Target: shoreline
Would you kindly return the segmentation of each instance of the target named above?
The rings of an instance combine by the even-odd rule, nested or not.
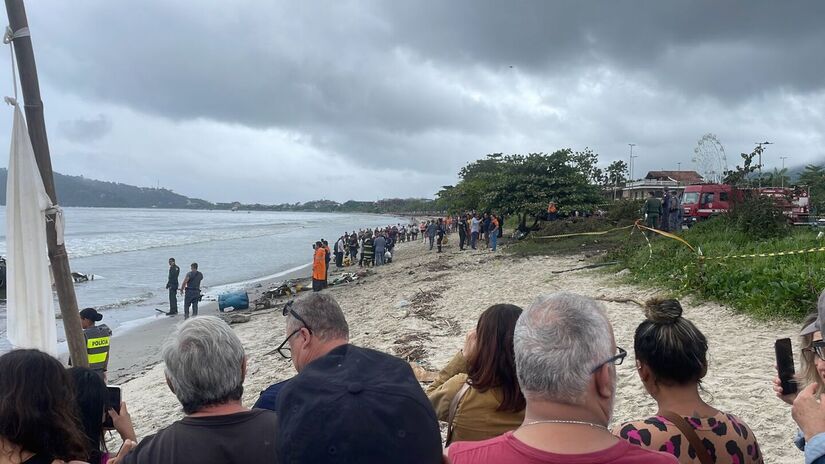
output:
[[[463,345],[466,332],[475,326],[479,314],[494,303],[509,303],[527,307],[541,293],[569,291],[601,300],[610,318],[618,345],[630,350],[626,363],[617,367],[617,391],[612,427],[629,420],[648,417],[656,412],[656,404],[644,389],[636,372],[632,350],[634,329],[643,319],[643,313],[635,304],[608,300],[634,299],[643,300],[665,290],[628,285],[615,276],[593,270],[553,273],[580,267],[587,261],[583,255],[519,257],[484,250],[459,252],[454,233],[442,254],[428,251],[422,242],[398,244],[392,264],[375,269],[365,278],[325,290],[340,303],[350,327],[350,342],[359,346],[375,349],[413,361],[430,371],[441,369]],[[713,407],[738,416],[753,429],[768,463],[798,462],[803,455],[791,444],[796,428],[790,414],[790,408],[775,397],[770,384],[775,374],[773,340],[786,336],[794,338],[799,329],[796,324],[785,321],[758,321],[717,304],[683,299],[684,315],[695,323],[709,339],[709,372],[703,383],[703,396]],[[231,325],[244,345],[247,358],[247,374],[242,401],[245,406],[251,407],[263,390],[273,383],[296,375],[292,363],[271,352],[285,337],[284,319],[278,310],[253,311],[250,322]],[[165,384],[162,364],[156,362],[123,384],[123,399],[127,402],[139,439],[183,417],[179,403]],[[743,352],[740,340],[748,340],[748,350]]]
[[[113,334],[107,381],[110,385],[120,385],[140,376],[157,364],[161,363],[160,356],[164,341],[174,329],[175,325],[183,320],[182,307],[178,316],[170,317],[155,311],[155,315],[132,321],[138,324]],[[307,278],[305,268],[310,267],[307,265],[270,275],[234,284],[219,285],[226,291],[231,288],[245,291],[249,294],[250,308],[259,296],[273,285],[286,280]],[[219,312],[217,301],[204,301],[199,305],[199,315],[209,315],[232,314]],[[243,310],[238,313],[254,313],[253,311]],[[179,297],[179,302],[182,306],[182,297]]]

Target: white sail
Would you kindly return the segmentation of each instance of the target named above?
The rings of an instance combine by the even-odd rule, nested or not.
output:
[[[57,344],[54,305],[47,250],[46,233],[46,210],[52,206],[39,173],[25,120],[18,106],[14,103],[14,116],[8,172],[6,212],[7,232],[7,334],[10,341],[16,348],[35,348],[57,356]]]

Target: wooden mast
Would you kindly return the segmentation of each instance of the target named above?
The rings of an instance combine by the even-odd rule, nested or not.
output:
[[[13,39],[13,43],[20,80],[28,129],[35,156],[45,189],[54,205],[58,205],[54,184],[53,174],[38,79],[31,38],[27,35]],[[48,253],[50,261],[70,355],[73,366],[89,366],[85,340],[80,321],[76,296],[65,246],[57,243],[57,233],[55,225],[55,213],[49,213],[47,223],[47,239]],[[5,0],[10,29],[14,32],[28,27],[27,17],[23,0]]]

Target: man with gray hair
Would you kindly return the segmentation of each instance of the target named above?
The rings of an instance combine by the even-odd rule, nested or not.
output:
[[[291,359],[298,375],[282,385],[276,399],[280,432],[278,444],[280,461],[289,462],[383,464],[440,464],[442,455],[440,432],[435,412],[407,362],[387,354],[349,344],[349,327],[340,306],[329,294],[311,293],[285,306],[286,340],[276,349],[284,358]]]
[[[521,314],[515,328],[514,343],[517,377],[527,402],[524,421],[517,430],[486,441],[455,443],[447,449],[452,464],[566,463],[570,462],[607,463],[678,463],[674,456],[642,449],[616,438],[608,428],[612,413],[616,388],[616,367],[628,353],[616,345],[611,325],[602,306],[590,298],[568,293],[556,293],[541,298]]]
[[[243,464],[255,462],[277,463],[276,442],[277,430],[277,417],[273,412],[265,410],[250,410],[242,406],[241,400],[247,367],[244,349],[238,337],[226,323],[217,317],[207,316],[187,320],[180,324],[165,343],[162,354],[167,384],[181,404],[186,417],[161,430],[157,434],[144,438],[140,444],[124,458],[123,462],[143,464],[156,463]]]

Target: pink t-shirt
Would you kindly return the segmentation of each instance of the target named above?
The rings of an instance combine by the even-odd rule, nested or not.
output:
[[[448,456],[452,464],[552,464],[568,464],[572,463],[585,464],[613,463],[620,464],[640,463],[669,464],[678,463],[677,459],[669,454],[645,450],[622,441],[611,447],[604,450],[592,453],[573,455],[552,453],[533,448],[521,442],[513,436],[513,432],[508,432],[500,436],[488,440],[477,442],[458,442],[451,445],[448,449]]]

